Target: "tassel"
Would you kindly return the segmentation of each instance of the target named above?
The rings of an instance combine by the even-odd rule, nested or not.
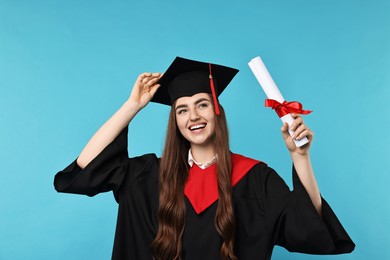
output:
[[[220,115],[219,105],[217,96],[215,88],[212,74],[211,69],[211,65],[209,62],[209,73],[210,85],[213,98],[214,103],[215,113],[218,115]]]

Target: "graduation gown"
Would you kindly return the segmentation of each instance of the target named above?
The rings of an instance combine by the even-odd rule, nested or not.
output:
[[[233,188],[233,203],[236,220],[235,254],[240,259],[270,259],[274,245],[280,245],[290,251],[314,254],[335,254],[351,252],[354,248],[354,244],[325,200],[322,200],[322,219],[317,213],[307,193],[293,168],[293,182],[294,188],[292,192],[278,174],[264,163],[259,162],[249,169]],[[55,176],[54,184],[56,191],[93,196],[102,192],[113,191],[115,199],[119,205],[112,259],[122,260],[127,259],[151,259],[150,246],[155,237],[158,225],[157,221],[159,158],[154,154],[148,154],[133,158],[128,158],[127,147],[127,128],[110,144],[86,167],[82,170],[78,167],[75,161]],[[213,203],[198,215],[189,201],[185,196],[187,219],[183,239],[182,257],[186,260],[211,260],[220,259],[220,249],[222,242],[214,226],[214,219],[218,201]]]

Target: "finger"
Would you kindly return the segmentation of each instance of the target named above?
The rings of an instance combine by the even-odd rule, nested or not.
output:
[[[149,80],[144,84],[144,88],[148,89],[154,85],[158,82],[159,78],[154,78]]]
[[[138,76],[137,81],[143,82],[141,81],[146,77],[150,77],[148,76],[153,75],[149,72],[146,72],[142,73]]]
[[[156,78],[160,77],[161,73],[157,72],[152,72],[154,73],[150,72],[145,73],[141,74],[143,75],[143,78],[147,78],[151,79],[152,78]]]
[[[281,128],[281,131],[284,132],[288,131],[288,124],[286,123],[284,123]]]
[[[301,116],[297,116],[294,120],[290,127],[290,130],[295,131],[299,126],[303,125],[304,121],[303,123],[303,118]]]
[[[150,92],[150,93],[152,96],[153,97],[155,93],[156,93],[158,89],[161,85],[159,84],[154,85],[151,89]]]
[[[154,73],[153,72],[151,76],[154,77],[160,77],[161,73],[157,72]]]
[[[153,84],[158,80],[160,79],[160,73],[150,73],[150,75],[143,78],[141,82],[144,84],[148,84],[149,86]]]
[[[143,77],[141,81],[143,84],[147,84],[148,80],[149,82],[149,77],[151,76],[146,76],[144,77]]]
[[[288,124],[286,123],[285,122],[281,128],[281,130],[283,137],[284,138],[286,138],[284,139],[288,138],[289,134],[288,129]]]
[[[145,78],[145,77],[149,77],[153,74],[150,72],[145,72],[141,74],[140,77]]]
[[[298,134],[295,133],[294,136],[295,136],[294,139],[301,140],[302,138],[306,137],[310,139],[311,139],[310,132],[310,130],[308,129],[306,129],[304,130]]]
[[[159,77],[152,77],[154,78],[150,78],[148,83],[149,85],[154,84],[161,78]]]
[[[300,125],[298,125],[294,130],[294,136],[297,136],[306,129],[308,129],[306,125],[302,124]]]
[[[307,137],[311,142],[314,138],[314,132],[309,129],[308,128],[309,132],[309,135],[308,133]]]
[[[311,137],[310,138],[314,135],[313,133],[307,126],[303,125],[298,128],[297,129],[294,133],[293,138],[296,139],[302,139],[304,137],[309,137],[307,138]]]

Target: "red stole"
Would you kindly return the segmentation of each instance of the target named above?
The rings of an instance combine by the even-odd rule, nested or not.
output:
[[[218,200],[218,185],[216,171],[216,163],[203,170],[195,164],[190,168],[188,180],[185,186],[184,192],[187,197],[192,205],[196,213],[199,214],[209,207],[216,201]],[[259,162],[259,161],[236,154],[232,154],[232,187],[234,187],[248,172],[251,168]]]

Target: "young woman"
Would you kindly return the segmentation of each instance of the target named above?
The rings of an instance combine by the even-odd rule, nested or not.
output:
[[[223,108],[219,105],[217,97],[230,82],[238,71],[232,68],[185,59],[177,57],[163,76],[159,73],[143,73],[137,79],[129,98],[119,110],[96,132],[77,159],[55,177],[56,191],[92,195],[112,190],[119,205],[118,217],[112,259],[270,259],[274,245],[280,245],[291,251],[320,254],[334,254],[351,252],[355,246],[327,203],[320,195],[310,162],[309,149],[314,135],[298,114],[292,114],[295,119],[290,128],[296,132],[293,137],[289,136],[287,123],[281,127],[281,132],[293,162],[293,176],[294,190],[290,191],[284,181],[265,163],[230,152],[226,120]],[[161,159],[153,153],[133,158],[127,158],[127,126],[141,109],[151,101],[171,105],[165,146]],[[300,148],[296,147],[293,140],[307,137],[310,143]]]

